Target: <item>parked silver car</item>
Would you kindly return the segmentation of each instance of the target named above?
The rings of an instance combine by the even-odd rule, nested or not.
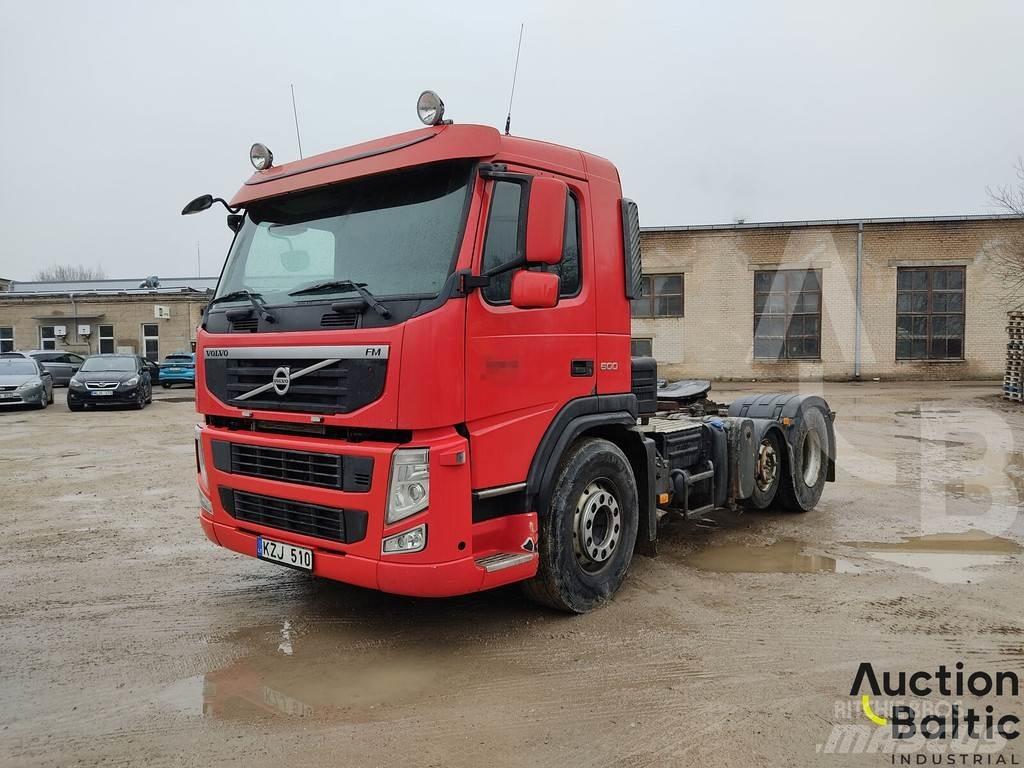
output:
[[[61,350],[31,350],[25,351],[9,352],[0,354],[0,358],[32,358],[41,364],[44,369],[50,372],[55,386],[67,386],[71,379],[81,366],[85,358],[78,354]]]
[[[52,400],[53,379],[51,374],[32,358],[5,357],[0,360],[0,406],[11,405],[33,405],[39,408],[45,408]]]

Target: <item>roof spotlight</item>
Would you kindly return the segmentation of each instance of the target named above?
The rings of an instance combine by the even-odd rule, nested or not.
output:
[[[259,171],[269,169],[273,163],[273,155],[270,149],[261,143],[255,143],[251,146],[250,153],[250,160],[255,169]]]
[[[420,120],[427,125],[437,125],[442,123],[444,114],[444,104],[440,97],[434,92],[430,90],[426,90],[420,94],[417,103],[417,112]]]

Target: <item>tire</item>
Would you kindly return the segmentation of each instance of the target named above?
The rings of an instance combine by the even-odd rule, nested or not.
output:
[[[786,465],[785,458],[785,447],[781,436],[774,428],[762,436],[758,449],[757,459],[755,465],[755,480],[752,494],[746,501],[746,506],[758,510],[767,510],[775,500]]]
[[[539,568],[536,576],[523,584],[524,593],[534,601],[566,612],[585,613],[612,597],[622,583],[631,560],[637,535],[639,507],[635,477],[627,458],[616,445],[604,439],[584,438],[572,446],[561,461],[547,509],[539,510]]]
[[[83,410],[84,404],[74,403],[69,400],[67,404],[70,411],[75,412],[79,412]]]
[[[141,410],[145,408],[146,402],[145,395],[140,387],[135,401],[131,406],[137,410]]]
[[[791,437],[792,455],[792,471],[786,471],[779,489],[778,500],[780,508],[795,512],[806,512],[814,508],[820,499],[828,474],[830,439],[825,415],[819,408],[809,408],[800,414]]]
[[[148,393],[145,401],[147,405],[153,402],[153,393],[152,386],[150,386],[148,390]]]
[[[50,397],[48,395],[44,386],[43,392],[41,396],[41,400],[37,407],[39,410],[43,410],[48,406]]]
[[[171,383],[169,382],[165,382],[161,384],[164,389],[170,389],[171,387]]]

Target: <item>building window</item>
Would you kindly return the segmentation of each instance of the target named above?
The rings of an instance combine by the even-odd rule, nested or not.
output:
[[[142,328],[143,356],[150,361],[159,362],[159,324],[143,324]]]
[[[14,350],[14,331],[13,327],[0,327],[0,353],[11,352]]]
[[[56,343],[55,326],[40,326],[39,330],[40,338],[40,349],[45,350],[56,350]]]
[[[644,275],[641,280],[642,291],[640,297],[632,300],[631,305],[632,316],[636,318],[669,317],[684,317],[684,277],[681,273],[671,275]]]
[[[631,341],[631,357],[653,357],[653,340],[650,338],[633,338]]]
[[[965,267],[930,267],[926,268],[899,268],[897,274],[897,321],[896,360],[961,360],[964,355]]]
[[[520,184],[506,181],[498,181],[494,183],[481,271],[486,272],[516,258],[519,252],[520,222],[522,191]],[[557,273],[560,278],[560,298],[576,296],[580,289],[579,211],[576,196],[570,193],[567,205],[562,261],[558,264],[545,266],[542,270]],[[493,277],[489,285],[483,289],[484,296],[490,303],[507,303],[510,299],[513,270]]]
[[[754,358],[762,360],[803,359],[820,359],[821,301],[821,270],[759,270],[754,274]]]
[[[102,354],[111,354],[115,352],[114,333],[114,325],[99,325],[98,344],[98,351]]]

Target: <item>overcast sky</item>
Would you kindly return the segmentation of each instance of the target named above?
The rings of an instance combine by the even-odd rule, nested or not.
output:
[[[295,83],[305,155],[417,127],[414,100],[424,87],[439,91],[453,120],[503,126],[520,22],[526,23],[512,125],[514,133],[578,147],[609,157],[620,169],[625,194],[638,201],[644,226],[795,219],[991,213],[985,186],[1011,182],[1017,156],[1024,153],[1024,2],[1013,0],[805,2],[418,2],[61,2],[0,0],[0,276],[28,280],[39,267],[56,262],[101,265],[110,277],[194,275],[198,240],[204,274],[218,274],[230,238],[221,213],[181,218],[181,205],[202,192],[230,197],[251,172],[247,148],[256,139],[269,145],[280,162],[298,157],[288,83]]]

